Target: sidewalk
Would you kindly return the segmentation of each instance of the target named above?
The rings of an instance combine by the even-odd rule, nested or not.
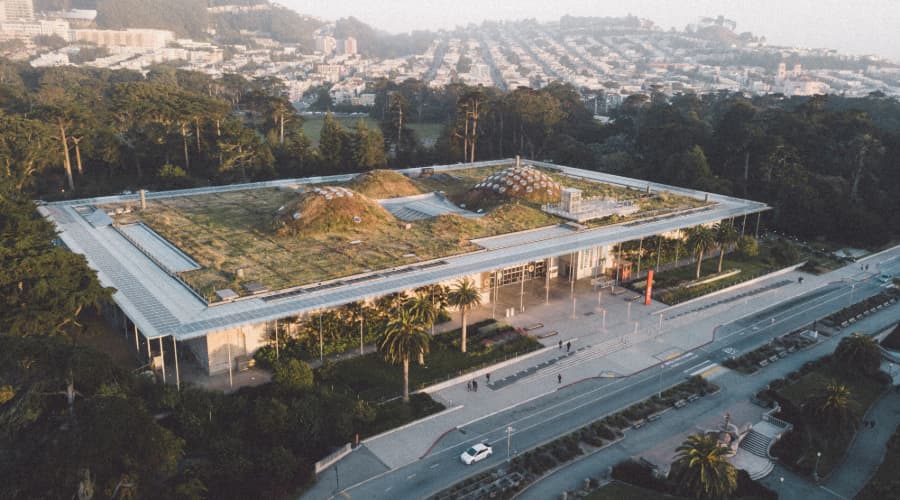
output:
[[[895,430],[900,416],[900,394],[891,389],[870,408],[864,418],[875,422],[875,428],[860,427],[844,459],[824,485],[828,488],[848,498],[852,498],[864,487],[880,465],[884,457],[886,444]]]
[[[899,247],[866,259],[873,269],[868,272],[860,271],[858,262],[818,277],[795,271],[765,279],[750,285],[736,287],[706,300],[718,304],[703,308],[704,299],[684,306],[691,310],[683,315],[660,321],[660,311],[667,308],[666,317],[680,306],[669,308],[657,302],[645,307],[642,300],[628,301],[637,295],[630,291],[614,296],[606,289],[598,293],[585,284],[577,285],[573,301],[568,284],[551,289],[550,303],[546,305],[543,283],[526,284],[524,296],[519,286],[501,288],[496,309],[498,319],[523,328],[540,323],[545,327],[528,332],[537,335],[557,331],[556,335],[540,340],[546,345],[557,346],[562,340],[563,346],[491,373],[491,385],[480,376],[478,392],[467,391],[465,382],[431,393],[432,397],[450,407],[463,406],[458,410],[366,441],[365,446],[390,468],[396,468],[414,461],[425,455],[436,441],[449,431],[556,391],[568,384],[589,378],[627,376],[675,358],[688,351],[712,341],[718,326],[755,313],[836,281],[859,281],[870,279],[880,271],[876,263],[886,259],[895,259],[900,253]],[[745,296],[746,290],[766,287],[783,280],[790,280],[792,284],[776,287],[755,295]],[[607,350],[608,344],[631,337],[644,340],[633,345],[622,344],[620,350]],[[490,317],[493,307],[489,304],[470,315],[473,319]],[[517,314],[509,319],[500,316],[508,308],[516,308]],[[447,327],[456,327],[459,319],[455,318]],[[571,353],[566,352],[567,342],[571,342]],[[802,284],[796,283],[799,276],[805,277]],[[525,312],[518,312],[523,301]],[[510,376],[512,383],[502,382]],[[776,325],[782,320],[774,317]]]

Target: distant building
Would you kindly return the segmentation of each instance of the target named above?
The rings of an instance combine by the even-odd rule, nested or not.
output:
[[[328,36],[319,36],[315,38],[315,50],[322,53],[322,54],[329,55],[334,53],[337,47],[337,43],[334,37]]]
[[[3,14],[4,18],[0,20],[32,20],[34,17],[32,0],[0,0],[0,6],[3,6],[0,10]]]
[[[31,39],[40,36],[58,36],[65,40],[69,41],[69,24],[63,20],[39,20],[35,21],[19,20],[8,20],[4,22],[0,22],[0,39],[4,40],[19,39]]]
[[[143,49],[162,49],[175,40],[175,35],[172,31],[149,29],[105,30],[91,29],[84,29],[82,30],[72,30],[72,40],[78,42],[85,42],[104,47],[125,47]]]
[[[354,55],[358,53],[357,40],[351,36],[346,39],[340,40],[337,44],[338,49],[338,53],[342,55]]]
[[[344,69],[343,65],[335,64],[316,64],[316,73],[320,74],[327,82],[336,82],[341,79]]]
[[[781,62],[783,63],[779,63],[777,71],[776,78],[778,81],[782,81],[786,79],[787,77],[786,63]]]

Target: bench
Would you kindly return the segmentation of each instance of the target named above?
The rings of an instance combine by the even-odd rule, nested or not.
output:
[[[549,332],[548,332],[538,335],[538,338],[547,338],[558,335],[559,333],[558,331],[554,330]]]

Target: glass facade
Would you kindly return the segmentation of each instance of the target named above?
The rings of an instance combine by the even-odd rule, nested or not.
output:
[[[500,286],[518,283],[538,278],[543,278],[546,274],[546,270],[545,261],[536,261],[523,265],[504,268],[500,273],[500,277],[499,282]],[[494,287],[496,282],[497,272],[491,273],[488,281],[489,287]]]

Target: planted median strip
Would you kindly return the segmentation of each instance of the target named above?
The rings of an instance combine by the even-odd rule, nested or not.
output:
[[[510,497],[543,477],[549,472],[563,467],[583,455],[597,452],[625,438],[624,432],[630,428],[639,428],[657,419],[663,413],[675,407],[683,407],[682,403],[718,391],[718,387],[700,376],[695,376],[662,392],[661,396],[653,396],[584,426],[566,435],[521,454],[517,454],[511,461],[478,474],[437,493],[434,498],[438,500],[458,499],[462,500],[489,497]]]

